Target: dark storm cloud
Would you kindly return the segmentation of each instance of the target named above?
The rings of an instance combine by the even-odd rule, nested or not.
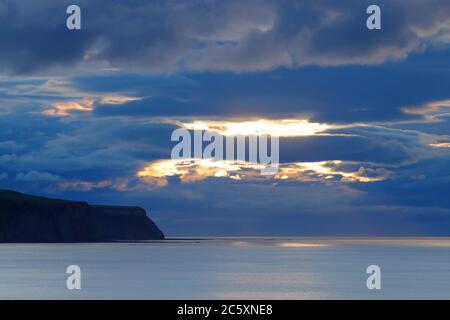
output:
[[[143,162],[170,157],[170,134],[175,126],[157,123],[139,122],[132,123],[111,119],[100,120],[84,118],[80,120],[58,121],[51,117],[45,117],[40,114],[31,114],[24,110],[17,110],[13,113],[3,114],[0,118],[0,173],[5,172],[10,177],[18,177],[2,183],[10,183],[10,187],[15,186],[26,186],[33,191],[43,189],[43,185],[32,185],[24,182],[44,182],[56,182],[49,179],[50,175],[58,176],[63,180],[81,180],[94,181],[116,177],[128,176],[133,177]]]
[[[98,104],[94,112],[97,116],[128,116],[139,117],[148,116],[195,117],[250,117],[255,116],[269,118],[307,117],[314,121],[336,123],[379,121],[410,118],[420,119],[420,115],[403,113],[402,108],[410,106],[420,106],[428,102],[447,99],[450,88],[450,76],[446,70],[449,65],[448,61],[435,60],[424,54],[418,58],[414,57],[401,64],[392,64],[368,67],[324,68],[310,67],[299,70],[280,70],[268,73],[218,74],[196,74],[174,77],[160,77],[159,83],[153,77],[125,74],[120,75],[76,78],[75,85],[81,90],[93,90],[113,92],[122,84],[125,90],[144,98],[139,101],[133,101],[123,105],[105,106]],[[444,50],[440,55],[448,57],[448,51]]]
[[[339,130],[330,130],[329,134],[347,134],[344,136],[317,136],[293,138],[280,138],[280,163],[301,161],[308,162],[334,160],[368,162],[386,165],[398,165],[403,163],[414,162],[434,154],[434,150],[423,141],[421,133],[413,131],[401,130],[396,130],[380,127],[359,127]]]
[[[157,1],[143,0],[121,1],[80,0],[76,2],[82,9],[82,31],[71,32],[65,28],[66,8],[72,1],[58,1],[4,0],[0,5],[0,71],[11,73],[36,73],[50,68],[69,70],[81,63],[92,68],[94,62],[96,68],[113,67],[163,73],[179,70],[200,70],[246,71],[269,70],[280,66],[291,67],[309,65],[333,66],[352,64],[371,64],[393,59],[403,59],[415,50],[429,45],[447,43],[449,31],[450,3],[444,0],[381,1],[383,27],[380,32],[369,31],[365,25],[367,6],[372,3],[368,1],[233,1]]]
[[[359,185],[358,188],[367,192],[367,196],[363,201],[368,205],[372,205],[382,203],[387,206],[391,205],[404,206],[411,206],[425,208],[435,207],[450,210],[450,200],[447,193],[450,189],[450,172],[448,168],[450,164],[450,157],[448,154],[439,156],[426,158],[414,163],[402,167],[398,170],[396,178],[369,185]]]

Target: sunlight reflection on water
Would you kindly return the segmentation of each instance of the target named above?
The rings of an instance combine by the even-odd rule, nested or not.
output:
[[[450,238],[402,239],[334,238],[207,238],[203,239],[176,239],[135,243],[81,244],[0,244],[0,298],[7,299],[19,298],[26,299],[185,299],[322,299],[326,298],[341,299],[351,298],[364,299],[393,298],[450,298],[450,292],[450,242]],[[65,290],[66,267],[71,264],[80,265],[83,274],[82,290],[77,292]],[[367,278],[366,269],[369,264],[378,264],[382,270],[382,291],[367,290],[365,284]]]

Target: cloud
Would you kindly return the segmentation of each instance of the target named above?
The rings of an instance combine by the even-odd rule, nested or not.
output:
[[[0,70],[4,73],[35,73],[51,69],[55,71],[69,69],[86,72],[94,66],[98,69],[122,69],[164,73],[179,70],[208,70],[236,72],[270,70],[280,66],[291,67],[312,65],[331,66],[354,64],[375,64],[404,58],[423,47],[448,43],[450,37],[449,2],[444,0],[382,1],[378,3],[382,9],[382,30],[378,32],[369,31],[365,26],[367,1],[306,1],[239,1],[235,0],[225,1],[213,0],[202,2],[188,2],[182,1],[158,2],[139,0],[126,2],[114,0],[105,5],[101,0],[79,0],[78,4],[82,10],[82,30],[77,32],[66,30],[62,21],[66,19],[65,9],[71,2],[67,0],[57,2],[46,0],[36,2],[29,0],[5,0],[0,15],[2,22],[0,52]]]
[[[74,111],[82,111],[84,112],[93,110],[92,106],[93,102],[93,100],[83,100],[85,101],[77,102],[57,102],[53,103],[52,109],[48,109],[43,111],[42,114],[50,116],[68,116]]]
[[[178,125],[189,130],[203,130],[217,133],[226,136],[245,135],[243,136],[255,135],[259,136],[263,135],[267,135],[283,137],[292,137],[316,135],[332,128],[328,124],[312,123],[305,119],[282,119],[278,120],[258,119],[260,120],[238,121],[208,121],[208,120],[185,123],[180,121],[174,122]]]
[[[450,143],[446,142],[447,143],[438,143],[430,144],[430,146],[438,148],[450,148]]]
[[[384,168],[375,168],[371,165],[338,161],[308,162],[289,163],[281,164],[276,174],[268,176],[266,175],[261,175],[261,170],[265,166],[256,163],[233,161],[214,161],[210,159],[189,159],[185,160],[158,160],[147,165],[141,170],[137,174],[143,181],[153,185],[164,187],[168,185],[167,177],[179,177],[180,181],[184,183],[203,181],[209,178],[215,178],[220,179],[225,178],[239,181],[243,180],[258,181],[266,181],[270,180],[274,181],[321,182],[328,184],[335,182],[349,183],[356,182],[367,183],[381,181],[389,178],[393,174]]]
[[[8,141],[0,141],[0,152],[15,152],[20,150],[24,148],[24,146],[14,141],[10,141],[12,140]]]
[[[110,76],[81,77],[74,79],[74,85],[78,90],[114,93],[120,90],[127,90],[131,96],[142,97],[142,100],[113,105],[105,105],[95,102],[93,114],[98,117],[125,117],[136,118],[153,117],[192,118],[185,121],[211,119],[216,116],[226,120],[243,119],[307,119],[311,122],[331,124],[377,122],[392,120],[427,120],[427,115],[416,113],[406,113],[404,108],[423,105],[433,101],[441,101],[450,98],[445,84],[450,83],[450,76],[446,70],[448,63],[439,60],[448,57],[448,50],[443,50],[438,58],[429,53],[403,63],[369,67],[355,66],[340,68],[319,68],[313,67],[296,70],[281,70],[265,73],[241,73],[237,74],[219,73],[190,74],[182,77],[160,77],[121,73]]]
[[[9,163],[17,160],[17,155],[15,154],[3,154],[1,155],[0,156],[0,164]]]
[[[418,115],[422,116],[425,121],[432,122],[442,122],[446,120],[450,113],[450,100],[446,99],[446,100],[428,102],[418,106],[406,107],[402,108],[403,112],[407,114]]]
[[[58,188],[62,191],[71,190],[81,191],[86,192],[91,191],[95,189],[103,189],[109,187],[111,187],[113,183],[109,180],[106,180],[97,182],[85,181],[77,180],[75,181],[62,181],[62,182],[58,184]]]
[[[43,115],[52,116],[65,117],[70,115],[75,112],[92,112],[94,109],[94,103],[98,102],[103,105],[114,105],[128,103],[126,102],[141,100],[140,98],[129,97],[116,95],[111,96],[103,95],[105,96],[98,95],[100,96],[87,98],[79,101],[75,101],[57,102],[52,103],[52,108],[44,110],[42,113]]]
[[[28,182],[55,182],[60,180],[61,179],[59,176],[46,172],[34,171],[34,170],[25,174],[23,173],[19,173],[15,176],[17,181]]]

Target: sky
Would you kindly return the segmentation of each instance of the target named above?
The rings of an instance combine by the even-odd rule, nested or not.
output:
[[[450,236],[450,2],[445,0],[333,1],[194,0],[190,1],[102,0],[0,0],[0,188],[51,197],[87,201],[94,204],[141,205],[168,236],[311,236],[316,235],[339,236]],[[280,136],[280,166],[277,174],[262,177],[252,164],[230,165],[224,162],[197,161],[182,163],[171,160],[171,133],[178,128],[189,128],[199,120],[208,131],[224,134],[261,129]],[[377,4],[381,10],[381,31],[366,28],[367,6]],[[66,8],[75,3],[81,8],[81,30],[68,30]]]

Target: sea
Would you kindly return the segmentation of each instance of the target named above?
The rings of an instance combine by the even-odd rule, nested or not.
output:
[[[264,299],[450,299],[450,238],[304,238],[264,237],[200,238],[174,238],[162,241],[102,243],[90,244],[0,244],[0,299]],[[369,266],[378,266],[378,288],[368,288],[367,279],[372,275]],[[67,273],[69,266],[79,266],[79,273]],[[77,278],[80,289],[73,288],[74,274]]]

